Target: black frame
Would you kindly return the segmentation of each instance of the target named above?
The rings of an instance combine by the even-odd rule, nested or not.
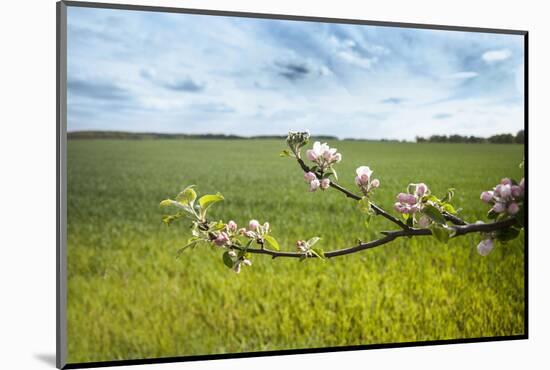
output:
[[[469,32],[520,35],[524,37],[524,130],[525,134],[524,155],[524,176],[529,189],[528,168],[528,145],[529,141],[528,128],[529,105],[528,60],[528,31],[522,30],[484,28],[365,20],[274,14],[167,7],[72,1],[59,1],[56,5],[57,22],[56,103],[56,117],[57,125],[56,138],[57,148],[56,159],[57,181],[56,193],[57,205],[56,213],[57,241],[56,268],[56,367],[60,369],[92,368],[99,367],[180,362],[300,354],[321,353],[375,349],[486,342],[528,339],[529,320],[528,277],[528,240],[529,190],[525,191],[524,264],[524,287],[525,295],[524,308],[524,334],[505,336],[423,341],[346,346],[232,353],[121,360],[80,363],[66,363],[67,351],[66,324],[66,301],[67,297],[66,284],[66,185],[67,85],[67,41],[67,6],[77,7],[191,14],[263,19],[270,19],[347,24]]]

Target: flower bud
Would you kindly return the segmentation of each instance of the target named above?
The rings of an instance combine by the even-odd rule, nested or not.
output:
[[[249,230],[254,231],[256,231],[260,225],[258,221],[254,219],[251,219],[249,223]]]
[[[227,230],[231,232],[235,232],[236,231],[238,226],[237,225],[235,221],[231,220],[227,223]]]
[[[220,232],[214,241],[215,244],[219,246],[222,246],[226,244],[230,240],[228,234],[224,232]]]
[[[245,235],[246,237],[251,239],[256,237],[256,233],[255,233],[252,231],[247,231],[244,233],[244,237]]]
[[[312,172],[308,172],[304,174],[304,180],[309,183],[318,177]]]
[[[417,202],[417,198],[412,194],[406,194],[407,198],[406,197],[405,203],[409,204],[410,205],[415,205]]]
[[[501,197],[505,199],[509,198],[511,195],[511,185],[509,184],[504,184],[506,185],[502,185],[499,190],[500,194],[500,198]]]
[[[519,212],[519,207],[517,203],[515,202],[513,202],[509,204],[507,210],[508,214],[513,215],[514,215]]]
[[[478,244],[477,249],[478,253],[483,256],[487,256],[490,253],[494,246],[494,244],[492,239],[487,239],[482,241]]]
[[[251,266],[252,264],[252,262],[248,259],[243,259],[242,263],[248,266]]]
[[[336,153],[333,158],[333,160],[337,163],[341,161],[342,159],[342,155],[340,153]]]
[[[409,198],[409,194],[405,193],[399,193],[397,197],[398,201],[402,203],[407,203],[407,201]]]
[[[309,160],[314,161],[317,159],[317,156],[314,150],[310,149],[306,151],[306,155]]]
[[[315,179],[310,182],[309,192],[310,191],[312,192],[317,190],[320,186],[320,181],[317,179]]]
[[[480,198],[483,202],[487,203],[491,201],[493,197],[493,192],[491,191],[484,191],[483,193],[482,191]]]
[[[378,188],[380,185],[380,181],[377,179],[373,179],[371,183],[371,187],[374,188]]]
[[[501,181],[501,184],[504,185],[512,185],[512,183],[511,179],[507,178],[503,178]]]
[[[247,231],[246,228],[240,228],[238,231],[238,232],[240,235],[244,235],[246,232]]]
[[[264,233],[268,233],[270,228],[270,224],[267,222],[265,222],[263,226],[263,229]]]
[[[240,274],[241,268],[241,263],[235,263],[233,267],[233,271],[238,274],[239,272]]]
[[[233,250],[228,251],[228,255],[233,258],[237,257],[237,255],[236,251],[232,249]]]
[[[325,178],[321,180],[320,185],[321,189],[323,190],[327,189],[330,185],[330,179],[326,178]]]
[[[523,194],[523,192],[520,186],[516,185],[512,185],[511,188],[511,193],[514,198],[518,198],[522,196]]]
[[[416,195],[419,197],[423,197],[428,190],[427,185],[423,183],[420,183],[416,185]]]
[[[500,202],[496,202],[493,207],[492,210],[497,213],[501,213],[505,211],[506,209],[506,205],[504,203]]]

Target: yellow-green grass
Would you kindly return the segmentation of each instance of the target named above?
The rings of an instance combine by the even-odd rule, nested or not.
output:
[[[244,224],[252,218],[269,222],[282,248],[292,250],[296,240],[320,235],[319,247],[329,250],[353,245],[358,238],[365,241],[379,237],[378,231],[396,227],[378,216],[366,227],[355,203],[334,190],[309,193],[301,171],[294,161],[277,156],[286,143],[274,140],[81,140],[72,140],[68,146],[68,362],[82,362],[336,346],[514,335],[524,333],[524,235],[506,245],[498,245],[488,257],[482,257],[475,251],[481,236],[472,234],[441,244],[431,237],[400,239],[381,247],[326,261],[287,259],[253,255],[253,265],[236,274],[222,264],[221,250],[204,245],[184,252],[178,260],[175,253],[191,235],[186,221],[163,226],[158,201],[174,196],[187,185],[196,183],[199,194],[221,191],[227,200],[212,207],[212,217]],[[494,186],[502,177],[522,178],[522,171],[518,166],[524,156],[522,145],[381,143],[342,141],[330,143],[344,155],[337,167],[341,184],[354,189],[354,169],[360,165],[369,165],[382,183],[373,200],[390,211],[396,195],[411,182],[427,182],[433,193],[443,195],[447,188],[457,188],[454,203],[467,221],[484,220],[488,207],[479,200],[479,193]]]

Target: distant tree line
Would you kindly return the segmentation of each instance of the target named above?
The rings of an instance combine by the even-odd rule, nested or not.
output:
[[[416,138],[416,143],[423,143],[427,142],[434,143],[484,143],[507,144],[516,143],[520,144],[524,144],[524,130],[519,130],[515,136],[512,134],[499,134],[491,136],[487,138],[478,137],[471,135],[472,136],[452,135],[433,135],[427,138],[418,136]]]
[[[245,136],[221,134],[183,134],[161,133],[143,133],[119,131],[73,131],[67,133],[68,139],[121,139],[136,140],[159,139],[191,139],[230,140],[240,139],[244,140],[249,139],[270,139],[285,140],[288,135],[267,135]],[[321,141],[338,140],[338,138],[334,136],[313,136],[312,139]]]

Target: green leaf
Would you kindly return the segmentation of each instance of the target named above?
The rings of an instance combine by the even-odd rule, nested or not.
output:
[[[453,188],[449,188],[447,191],[447,193],[443,199],[440,201],[443,202],[443,203],[451,201],[454,196],[455,192],[455,189]]]
[[[428,204],[427,203],[424,207],[422,212],[431,219],[435,222],[441,225],[447,224],[446,223],[446,221],[444,217],[439,210],[435,206]]]
[[[279,153],[280,158],[281,157],[294,157],[296,156],[287,149],[284,150]]]
[[[213,204],[218,202],[224,200],[224,197],[219,193],[218,193],[214,195],[208,194],[210,195],[205,195],[200,198],[198,202],[202,210],[205,211]]]
[[[173,204],[173,200],[169,199],[164,199],[166,200],[161,201],[159,205],[160,207],[164,208],[172,205]]]
[[[364,221],[364,224],[366,228],[369,228],[370,222],[372,218],[372,215],[371,214],[367,214]]]
[[[443,210],[451,214],[456,214],[457,212],[454,207],[450,204],[448,203],[446,203],[442,205]]]
[[[359,208],[361,212],[369,214],[371,213],[371,205],[369,199],[365,196],[358,201],[358,208]]]
[[[191,185],[187,187],[177,195],[176,200],[178,202],[184,204],[188,204],[192,206],[194,202],[197,197],[197,195],[193,188],[194,186],[195,185]]]
[[[229,251],[225,251],[227,252],[224,252],[222,257],[223,259],[223,263],[229,268],[233,268],[233,261],[230,255],[229,256]]]
[[[321,238],[316,236],[317,237],[313,237],[307,241],[307,245],[310,247],[311,247],[317,243]]]
[[[506,242],[514,239],[519,236],[520,232],[520,230],[516,228],[512,227],[509,227],[509,228],[496,231],[496,239],[502,242]]]
[[[280,248],[279,244],[275,238],[270,235],[264,235],[264,239],[268,244],[270,246],[275,250],[279,251],[280,249]]]
[[[437,225],[433,225],[431,228],[432,234],[437,240],[443,243],[447,243],[450,237],[448,229]]]
[[[221,221],[217,221],[219,222],[214,223],[210,226],[210,230],[215,231],[219,231],[225,229],[226,225],[226,224]]]
[[[183,251],[190,247],[194,246],[196,244],[201,241],[200,238],[191,238],[188,240],[188,244],[181,248],[177,250],[176,254],[176,258],[179,258]]]
[[[324,260],[326,258],[322,249],[318,248],[311,248],[310,251],[317,257]]]

